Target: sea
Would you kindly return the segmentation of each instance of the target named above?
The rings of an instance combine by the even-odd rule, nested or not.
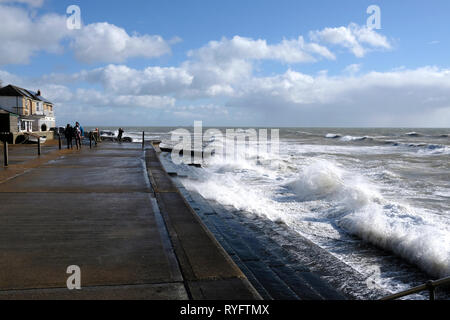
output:
[[[288,230],[293,244],[296,236],[307,239],[373,282],[387,292],[395,293],[423,283],[426,279],[436,279],[450,276],[450,129],[403,129],[381,128],[366,129],[344,128],[279,128],[279,152],[254,152],[255,148],[237,148],[243,153],[232,157],[214,156],[206,158],[201,168],[184,164],[174,165],[171,154],[164,155],[164,161],[177,168],[185,188],[230,210],[254,217],[251,221],[266,220],[275,222]],[[125,128],[125,136],[136,143],[142,142],[142,131],[146,131],[146,140],[161,140],[164,146],[174,146],[177,142],[171,140],[175,127],[160,128]],[[204,142],[204,147],[224,144],[225,137],[219,135]],[[116,135],[118,128],[100,128]],[[413,299],[426,299],[427,293],[415,295]],[[242,132],[253,132],[254,128],[242,128]],[[361,288],[353,288],[364,298]],[[225,133],[225,128],[217,128]]]

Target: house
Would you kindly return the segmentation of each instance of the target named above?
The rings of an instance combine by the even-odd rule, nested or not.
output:
[[[53,103],[42,97],[40,90],[36,92],[12,85],[9,85],[0,89],[0,108],[5,112],[12,114],[18,115],[17,129],[17,133],[11,132],[17,136],[24,133],[31,133],[46,137],[48,139],[53,139],[53,132],[49,129],[56,127],[56,123],[54,113],[54,108]]]

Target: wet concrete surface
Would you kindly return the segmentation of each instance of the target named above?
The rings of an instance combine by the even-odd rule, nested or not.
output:
[[[38,157],[38,149],[37,145],[8,145],[9,164],[13,165],[16,164],[20,164],[29,161]],[[45,155],[58,150],[58,145],[54,143],[43,144],[41,147],[41,155]],[[4,162],[3,147],[3,143],[0,143],[0,170],[3,169]]]
[[[22,171],[17,170],[17,175],[0,181],[0,299],[256,299],[261,298],[236,265],[202,224],[175,188],[161,193],[153,188],[160,186],[163,190],[170,186],[169,178],[157,165],[159,161],[152,149],[146,151],[155,157],[151,160],[157,180],[153,179],[151,169],[147,170],[145,153],[138,145],[105,143],[94,149],[84,148],[81,152],[66,153]],[[81,267],[81,283],[83,290],[70,292],[66,287],[67,277],[66,270],[71,264]]]

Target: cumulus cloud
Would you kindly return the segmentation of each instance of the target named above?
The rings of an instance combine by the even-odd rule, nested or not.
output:
[[[130,68],[124,65],[108,65],[108,66],[91,71],[79,73],[78,78],[91,82],[96,82],[101,83],[107,92],[113,92],[117,94],[137,95],[170,94],[179,92],[189,87],[192,82],[193,78],[187,71],[179,68],[171,67],[164,68],[162,67],[149,67],[142,70],[138,70]]]
[[[81,88],[76,90],[73,97],[75,98],[78,103],[93,107],[120,107],[128,109],[129,108],[141,108],[154,109],[175,106],[175,99],[171,97],[155,95],[121,95],[119,94],[113,95],[103,92],[91,89],[83,89]]]
[[[374,49],[391,49],[392,46],[385,36],[378,33],[373,29],[369,28],[366,26],[360,26],[352,22],[348,27],[328,28],[318,31],[310,31],[310,38],[314,41],[341,46],[347,48],[357,57],[364,57],[367,52]]]
[[[31,56],[40,51],[53,52],[61,52],[63,48],[60,43],[68,34],[65,17],[53,14],[49,14],[36,18],[31,18],[27,11],[17,7],[0,5],[0,19],[1,23],[0,34],[0,64],[21,64],[29,62]]]
[[[102,62],[110,62],[114,63],[123,62],[130,58],[136,57],[153,58],[171,53],[170,45],[161,36],[155,35],[141,35],[135,34],[130,36],[124,29],[108,23],[95,23],[86,26],[79,30],[74,30],[76,34],[72,43],[72,47],[78,60],[89,63]]]
[[[276,60],[289,63],[298,63],[311,62],[315,61],[314,54],[330,59],[335,59],[334,55],[325,47],[319,45],[314,43],[306,43],[301,35],[298,39],[284,40],[277,44],[269,45],[266,40],[260,39],[255,40],[250,38],[236,36],[231,39],[224,38],[220,41],[212,41],[207,45],[197,50],[190,51],[189,56],[199,59],[197,60],[214,62],[218,63],[235,59],[266,60]]]
[[[293,64],[314,62],[322,58],[334,60],[336,56],[326,48],[316,43],[307,43],[301,36],[296,39],[284,40],[275,44],[268,44],[266,40],[260,39],[255,40],[250,38],[236,36],[231,39],[223,38],[219,41],[211,41],[206,45],[196,50],[191,50],[188,54],[189,60],[182,64],[182,68],[188,71],[193,77],[193,82],[190,90],[185,92],[187,97],[197,97],[205,93],[210,97],[221,96],[230,96],[234,94],[234,90],[232,84],[245,81],[250,78],[253,72],[253,65],[254,61],[269,60]]]
[[[41,51],[53,53],[59,53],[64,50],[63,41],[69,39],[76,58],[80,61],[93,64],[97,62],[110,63],[124,62],[128,59],[138,57],[153,58],[171,53],[170,44],[178,41],[167,41],[158,35],[129,35],[124,29],[108,23],[95,23],[84,26],[79,30],[68,30],[66,21],[67,17],[62,15],[48,14],[32,18],[29,11],[21,7],[5,5],[0,5],[0,19],[1,23],[0,34],[0,65],[29,63],[32,56]],[[40,1],[29,1],[30,4],[39,5]]]

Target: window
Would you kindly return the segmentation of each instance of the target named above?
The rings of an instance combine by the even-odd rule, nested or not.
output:
[[[43,106],[43,102],[36,102],[36,111],[38,112],[42,112],[44,110]]]

